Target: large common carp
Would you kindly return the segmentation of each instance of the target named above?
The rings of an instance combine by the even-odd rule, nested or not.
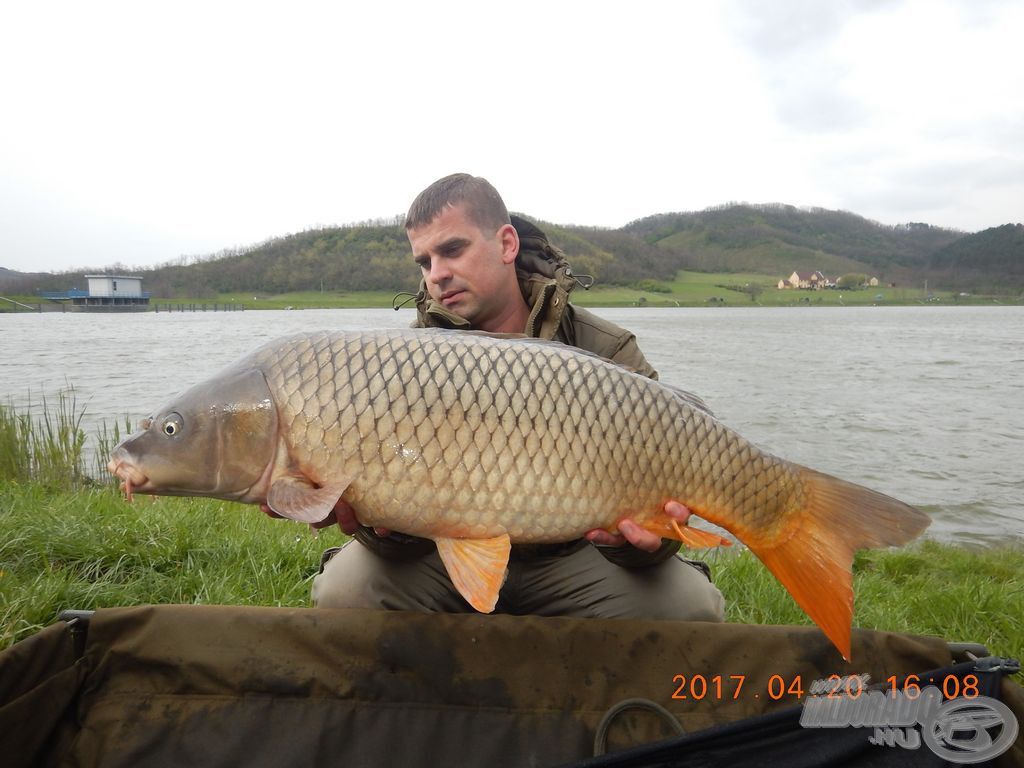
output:
[[[302,334],[274,340],[163,406],[116,448],[107,467],[124,481],[125,490],[168,495],[196,495],[268,505],[282,516],[311,523],[323,520],[342,497],[364,523],[433,539],[456,588],[478,611],[492,611],[505,574],[511,543],[567,542],[598,526],[612,531],[626,515],[661,536],[706,545],[708,535],[675,525],[662,509],[673,498],[745,542],[848,659],[853,603],[851,565],[856,549],[903,544],[918,535],[930,522],[924,514],[890,497],[771,456],[719,423],[697,398],[579,350],[552,342],[447,331],[407,330]]]

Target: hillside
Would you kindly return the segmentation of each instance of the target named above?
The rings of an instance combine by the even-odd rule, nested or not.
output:
[[[921,223],[885,226],[848,212],[777,205],[730,204],[696,212],[666,213],[643,218],[617,229],[561,225],[538,221],[552,241],[566,252],[577,273],[593,275],[602,284],[631,286],[642,280],[671,281],[680,270],[703,272],[739,272],[786,276],[792,273],[819,270],[832,278],[847,273],[867,273],[885,283],[918,284],[927,278],[933,287],[959,290],[983,286],[1014,290],[1024,289],[1024,226],[1008,225],[970,235]],[[391,220],[357,225],[314,229],[273,239],[255,245],[141,270],[118,265],[60,274],[23,274],[0,270],[0,290],[21,293],[83,287],[83,274],[101,271],[129,271],[142,277],[147,290],[160,297],[204,297],[227,292],[277,294],[292,291],[414,290],[418,280],[400,221]]]
[[[963,237],[933,253],[929,260],[929,265],[936,273],[938,279],[972,289],[989,289],[1002,284],[1024,285],[1024,224],[1007,224]]]
[[[850,272],[867,272],[884,281],[904,281],[928,270],[930,253],[963,237],[963,233],[918,223],[888,227],[848,212],[819,209],[804,210],[781,204],[758,205],[736,204],[689,213],[663,214],[639,220],[626,226],[624,231],[687,259],[689,268],[704,271],[755,271],[770,274],[787,275],[791,272],[820,270],[829,276]]]

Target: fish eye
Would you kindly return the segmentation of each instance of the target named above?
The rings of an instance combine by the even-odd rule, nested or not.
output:
[[[178,434],[183,427],[183,422],[181,416],[176,413],[171,413],[163,422],[161,428],[162,432],[168,437],[172,437]]]

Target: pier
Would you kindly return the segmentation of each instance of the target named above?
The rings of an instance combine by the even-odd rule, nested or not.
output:
[[[158,303],[153,303],[154,312],[195,312],[199,311],[203,312],[210,311],[245,311],[245,304],[225,303],[221,304],[215,303],[210,304],[202,303],[177,303],[179,304],[167,303],[162,305]]]
[[[237,303],[150,303],[147,295],[145,302],[124,301],[99,303],[75,303],[46,296],[41,296],[46,301],[34,304],[26,304],[11,298],[0,296],[0,302],[4,302],[2,311],[43,313],[48,312],[128,312],[135,313],[152,311],[157,312],[222,312],[245,311],[245,305]],[[62,295],[62,299],[69,298]]]

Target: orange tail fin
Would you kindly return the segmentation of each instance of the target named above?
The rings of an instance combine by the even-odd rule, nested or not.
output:
[[[804,507],[792,512],[784,532],[767,540],[758,540],[756,533],[747,531],[744,542],[782,583],[801,607],[838,649],[846,660],[850,659],[850,641],[853,610],[852,569],[853,556],[858,549],[902,545],[919,535],[931,521],[925,514],[891,497],[801,466],[800,475],[804,485]]]

